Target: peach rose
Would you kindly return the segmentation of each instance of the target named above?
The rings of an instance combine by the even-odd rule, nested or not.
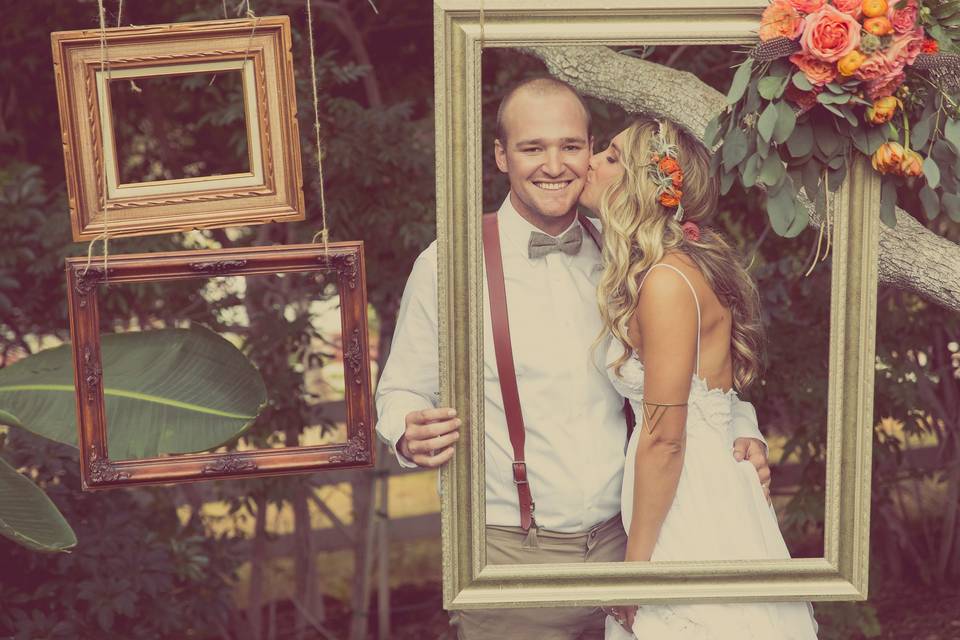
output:
[[[870,81],[883,77],[888,77],[900,72],[903,68],[903,63],[889,58],[882,52],[878,51],[867,58],[861,65],[854,74],[854,77],[861,80]]]
[[[889,75],[885,75],[866,83],[866,94],[870,99],[875,100],[893,95],[900,86],[905,81],[905,73],[901,71]]]
[[[879,147],[873,155],[871,161],[873,168],[880,173],[884,174],[898,171],[904,156],[904,149],[898,142],[886,142]]]
[[[826,62],[820,59],[801,53],[791,54],[789,60],[801,70],[812,85],[821,87],[833,81],[837,75],[837,69],[835,64],[831,62]]]
[[[804,31],[800,40],[803,53],[826,62],[835,62],[858,46],[860,41],[860,25],[858,21],[848,14],[841,12],[832,6],[826,5],[816,12],[806,16]]]
[[[760,41],[767,41],[778,37],[797,38],[802,32],[804,22],[801,16],[788,0],[775,0],[763,11],[759,33]]]
[[[898,10],[895,9],[892,14],[891,21],[894,31],[899,34],[903,34],[914,30],[917,23],[918,13],[918,6],[915,0],[908,0],[908,4],[905,8]]]
[[[832,4],[836,9],[853,17],[859,19],[862,13],[861,9],[862,1],[860,0],[833,0]]]
[[[904,65],[909,65],[913,63],[918,55],[922,52],[924,40],[924,32],[922,26],[909,32],[894,37],[884,54],[887,58],[893,62],[898,62]]]
[[[892,119],[896,112],[899,102],[894,96],[887,96],[877,99],[866,111],[866,117],[869,122],[874,125],[884,124]]]
[[[800,12],[806,14],[814,13],[826,5],[826,0],[789,0],[795,9]]]

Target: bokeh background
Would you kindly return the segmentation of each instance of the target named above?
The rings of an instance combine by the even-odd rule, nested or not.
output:
[[[384,454],[375,470],[81,493],[77,450],[0,425],[0,456],[43,487],[74,528],[80,542],[70,554],[40,555],[0,537],[0,637],[159,639],[447,638],[450,630],[440,600],[439,504],[434,471],[403,471]],[[912,295],[885,286],[879,293],[871,552],[871,596],[868,602],[815,605],[824,639],[891,638],[942,640],[960,637],[960,317]],[[403,284],[415,257],[435,236],[432,6],[424,0],[374,0],[326,1],[314,1],[326,196],[332,238],[365,240],[372,360],[377,371],[388,355]],[[0,367],[68,340],[63,259],[87,252],[87,244],[71,243],[49,32],[97,27],[97,3],[90,0],[5,4],[0,36]],[[768,372],[749,394],[770,441],[776,509],[795,556],[822,554],[824,429],[830,266],[827,260],[805,277],[817,241],[815,229],[787,241],[769,231],[760,193],[735,190],[724,201],[718,223],[743,250],[762,291],[769,342]],[[242,113],[231,82],[185,78],[169,85],[128,87],[122,99],[130,103],[123,148],[130,170],[148,178],[211,173],[235,166],[224,157],[243,152]],[[303,0],[124,2],[121,23],[138,25],[243,16],[249,7],[258,15],[286,13],[292,18],[307,215],[304,222],[110,241],[110,254],[308,242],[320,227],[305,10]],[[256,341],[240,344],[267,380],[270,403],[249,438],[335,434],[344,417],[338,390],[343,361],[335,328],[320,326],[315,344],[281,315],[263,324]],[[134,317],[214,323],[224,304],[212,298],[185,313],[198,286],[169,293],[146,284],[102,293],[113,318],[127,327]],[[622,52],[690,71],[722,92],[729,82],[737,52],[725,47],[648,47]],[[513,81],[544,72],[539,60],[513,51],[487,51],[483,63],[485,141],[491,141],[497,100]],[[626,113],[592,100],[599,145],[625,125]],[[506,189],[487,151],[484,160],[486,209],[498,204]],[[954,243],[960,240],[959,226],[940,217],[935,224],[917,217]],[[107,0],[107,23],[116,25],[118,4]],[[290,357],[304,347],[311,352],[305,360]]]

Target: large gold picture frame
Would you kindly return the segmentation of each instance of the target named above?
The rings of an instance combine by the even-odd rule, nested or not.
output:
[[[482,48],[542,45],[753,44],[766,0],[677,0],[671,2],[614,0],[434,0],[435,56],[438,266],[441,406],[456,407],[465,424],[453,460],[441,470],[443,598],[446,609],[498,608],[672,602],[827,600],[863,600],[867,597],[872,423],[880,189],[878,177],[859,155],[840,189],[829,197],[834,214],[830,325],[828,421],[824,540],[824,557],[752,562],[617,563],[533,565],[490,565],[486,563],[483,415],[484,393],[483,277],[480,222],[482,185],[481,94],[480,63]]]
[[[285,15],[250,19],[111,28],[102,33],[95,29],[51,33],[73,240],[89,240],[104,233],[117,237],[305,219],[289,18]],[[243,111],[248,147],[248,170],[236,173],[123,184],[120,177],[114,115],[108,86],[113,82],[189,74],[239,72],[243,89]]]

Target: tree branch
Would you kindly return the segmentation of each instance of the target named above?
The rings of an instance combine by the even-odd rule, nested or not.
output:
[[[602,46],[571,46],[567,47],[530,47],[522,50],[541,59],[551,74],[568,82],[580,92],[620,106],[627,110],[669,119],[701,139],[707,123],[726,106],[724,96],[690,73],[621,54]],[[879,248],[879,279],[881,283],[915,293],[940,306],[960,312],[960,246],[930,231],[899,207],[896,212],[897,223],[895,229],[881,224]],[[813,214],[813,204],[803,197],[802,201]],[[819,224],[817,216],[811,215],[811,223]]]

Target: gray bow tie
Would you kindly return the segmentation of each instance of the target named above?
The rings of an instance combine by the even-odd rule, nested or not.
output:
[[[575,255],[580,251],[583,236],[581,227],[579,224],[572,227],[560,237],[556,238],[540,232],[535,231],[531,232],[528,247],[528,254],[531,259],[543,257],[552,252],[561,252],[571,255]]]

